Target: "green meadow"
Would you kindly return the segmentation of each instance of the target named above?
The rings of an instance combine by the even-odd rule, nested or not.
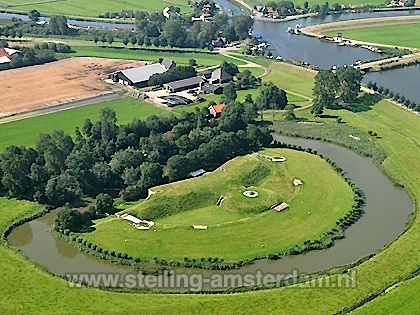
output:
[[[112,0],[90,1],[92,2],[81,0],[40,0],[2,0],[3,4],[7,5],[8,10],[24,11],[26,12],[35,9],[44,14],[62,14],[70,16],[96,17],[105,12],[121,12],[121,10],[145,11],[152,12],[158,11],[160,12],[166,7],[172,5],[180,7],[182,13],[192,12],[192,9],[188,7],[188,0],[172,0],[169,2],[157,0],[140,1],[132,0]]]
[[[269,313],[300,314],[335,314],[373,294],[379,294],[416,270],[420,259],[420,249],[416,245],[420,237],[420,223],[416,215],[408,230],[370,259],[354,268],[357,274],[357,288],[304,288],[296,287],[271,289],[238,294],[216,295],[192,295],[130,294],[102,291],[91,288],[72,288],[63,280],[52,276],[3,244],[0,247],[0,296],[0,313],[5,314],[65,314],[70,312],[74,314],[114,314],[123,312],[127,314],[145,312],[153,314],[265,314]],[[385,101],[380,101],[372,105],[366,104],[366,110],[356,113],[345,110],[325,111],[326,115],[339,116],[350,126],[362,133],[372,129],[379,134],[373,141],[387,156],[381,167],[398,178],[410,192],[415,205],[416,214],[419,209],[418,201],[420,197],[420,179],[416,170],[420,169],[420,118]],[[419,289],[419,279],[417,278],[392,290],[357,310],[356,314],[415,314],[418,310],[417,296]],[[273,62],[271,68],[278,71],[278,76],[271,73],[271,80],[283,88],[311,98],[314,74],[309,72]],[[20,122],[10,123],[8,134],[4,138],[4,126],[0,125],[1,139],[7,138],[10,144],[34,142],[26,139],[34,133],[47,132],[46,125],[53,129],[64,124],[75,116],[73,110],[68,110],[66,115],[52,125],[49,114],[44,122],[34,123],[33,118]],[[3,232],[10,221],[27,213],[39,211],[35,204],[4,198],[0,198],[2,213],[0,220],[0,227]],[[172,224],[189,224],[187,216],[172,216]],[[226,213],[226,217],[220,216],[220,221],[207,222],[214,224],[234,219],[236,214]],[[297,117],[311,117],[309,110],[296,111]],[[71,129],[83,122],[86,116],[81,112],[77,122]],[[99,107],[90,114],[89,118],[93,119],[98,116]],[[336,123],[330,118],[319,118],[323,123]],[[127,121],[132,116],[132,112],[127,112]],[[31,130],[24,133],[21,129]],[[194,218],[201,217],[199,212]],[[121,115],[117,113],[119,120]]]
[[[337,32],[341,32],[345,38],[368,42],[407,47],[420,48],[420,43],[418,40],[418,35],[420,31],[420,23],[410,23],[406,24],[386,25],[380,25],[372,27],[367,27],[351,29],[341,29],[337,28],[337,30],[325,32],[325,35],[332,36],[336,36]]]
[[[129,221],[108,217],[97,221],[93,233],[84,233],[82,237],[103,248],[127,253],[133,257],[140,257],[150,259],[157,257],[169,260],[182,260],[183,256],[194,258],[207,257],[218,257],[227,260],[252,259],[256,257],[284,251],[309,239],[315,239],[335,226],[335,222],[349,211],[353,202],[353,194],[350,188],[345,182],[327,163],[317,156],[306,153],[283,149],[271,149],[261,152],[273,156],[284,156],[287,160],[281,164],[251,155],[236,158],[226,163],[214,171],[197,178],[189,179],[152,188],[154,194],[146,201],[125,211],[140,218],[156,221],[153,229],[145,231],[136,229]],[[286,202],[290,205],[288,209],[278,212],[269,208],[281,202]],[[256,198],[244,197],[243,192],[247,190],[259,192]],[[192,225],[208,225],[208,230],[193,230]],[[293,186],[293,178],[298,178],[303,182],[302,186]],[[220,206],[215,205],[220,195],[225,197]]]
[[[170,115],[170,111],[159,108],[150,104],[139,101],[131,97],[123,98],[79,107],[39,116],[6,123],[0,124],[0,152],[10,145],[25,146],[34,146],[40,133],[49,133],[55,130],[63,130],[70,135],[74,135],[76,127],[81,128],[84,121],[88,118],[95,122],[99,117],[100,108],[108,107],[112,109],[116,112],[119,124],[130,122],[133,117],[144,119],[151,115]]]

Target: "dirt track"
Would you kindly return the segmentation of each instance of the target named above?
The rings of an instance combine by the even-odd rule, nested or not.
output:
[[[138,66],[144,64],[135,61],[117,60],[94,58],[72,58],[46,64],[2,71],[0,72],[1,76],[0,91],[1,98],[0,107],[0,117],[9,116],[15,114],[75,101],[92,97],[112,92],[114,88],[108,86],[98,81],[101,78],[107,78],[108,74],[117,70]]]

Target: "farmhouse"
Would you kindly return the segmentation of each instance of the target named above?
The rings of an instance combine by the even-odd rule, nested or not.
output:
[[[197,77],[193,77],[185,79],[175,81],[164,84],[164,88],[168,91],[173,93],[189,89],[193,89],[201,86],[201,85],[204,81],[204,79],[200,76],[195,76]]]
[[[148,85],[148,82],[151,76],[155,74],[160,74],[165,72],[170,69],[174,68],[177,65],[172,60],[164,58],[161,63],[157,63],[129,69],[118,71],[112,74],[111,75],[113,81],[118,82],[122,84],[127,85],[138,87],[144,87]]]
[[[0,70],[9,69],[10,67],[11,60],[10,57],[11,56],[15,54],[20,54],[21,52],[17,50],[8,48],[0,48]]]
[[[225,104],[220,104],[216,105],[212,105],[208,107],[209,113],[215,118],[219,117],[221,114],[222,110],[225,106]]]
[[[209,81],[210,84],[218,84],[227,83],[231,81],[232,80],[232,76],[224,70],[220,68],[218,68],[212,72],[211,76],[208,81]]]

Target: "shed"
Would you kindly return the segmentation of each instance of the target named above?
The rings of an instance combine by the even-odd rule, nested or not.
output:
[[[189,173],[188,176],[191,177],[197,177],[202,175],[206,173],[207,172],[203,169],[200,169]]]
[[[211,83],[204,83],[206,84],[202,84],[201,89],[204,92],[208,94],[222,94],[223,92],[223,87],[219,85],[209,84]]]
[[[200,87],[204,80],[201,76],[195,76],[197,77],[193,77],[185,79],[175,81],[164,84],[164,88],[169,91],[172,92],[177,92],[185,90],[192,89],[199,87]]]

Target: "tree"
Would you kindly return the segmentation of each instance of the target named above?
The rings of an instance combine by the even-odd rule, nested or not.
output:
[[[338,93],[339,97],[342,102],[347,103],[354,102],[357,98],[361,85],[362,76],[361,71],[353,67],[341,67],[337,69],[336,74],[339,86],[338,87]]]
[[[170,182],[175,181],[181,179],[186,178],[188,174],[190,171],[188,167],[191,164],[188,158],[184,156],[180,155],[175,155],[171,157],[170,157],[167,162],[167,175],[169,179]]]
[[[256,102],[259,105],[256,107],[263,109],[268,109],[270,108],[274,110],[280,110],[284,109],[288,102],[286,92],[274,85],[271,81],[264,85],[259,96],[257,97]]]
[[[93,40],[96,45],[99,40],[99,38],[95,35],[94,34]]]
[[[55,221],[55,228],[58,230],[63,231],[66,229],[68,229],[72,231],[78,231],[83,221],[82,217],[83,217],[81,213],[78,211],[74,209],[69,205],[65,205],[57,210]]]
[[[31,185],[31,181],[29,176],[31,165],[36,161],[37,153],[32,149],[27,149],[23,147],[12,146],[5,148],[4,152],[0,154],[0,169],[2,174],[1,181],[2,185],[7,189],[10,196],[20,197],[30,195]]]
[[[135,36],[131,36],[130,39],[130,43],[134,46],[137,42],[137,38]]]
[[[189,65],[193,67],[197,66],[197,63],[195,59],[189,59]]]
[[[313,89],[314,100],[314,104],[312,107],[311,112],[316,115],[322,114],[324,107],[330,108],[335,106],[336,102],[336,95],[338,88],[339,84],[336,75],[332,71],[328,70],[320,70],[315,77],[315,85]]]
[[[36,149],[38,153],[44,157],[45,161],[45,166],[48,170],[50,174],[56,175],[61,173],[65,168],[65,162],[67,157],[73,149],[74,145],[72,138],[61,130],[54,130],[53,134],[40,134],[39,138],[36,145]]]
[[[52,16],[50,19],[49,24],[50,30],[53,35],[68,35],[69,33],[69,29],[67,23],[67,19],[65,16],[59,15],[61,16]]]
[[[223,102],[227,104],[236,100],[237,96],[235,85],[233,82],[231,82],[223,88],[223,92],[222,101]]]
[[[39,19],[40,15],[39,11],[35,10],[30,10],[32,11],[29,11],[28,15],[29,19],[35,22],[37,22]]]
[[[82,193],[79,183],[75,177],[67,172],[65,172],[59,175],[51,177],[48,181],[45,188],[45,195],[47,198],[50,205],[57,206],[62,206],[67,203],[71,203],[72,204],[81,199]]]
[[[253,23],[253,20],[247,15],[238,15],[232,17],[232,22],[231,24],[234,29],[236,34],[240,40],[241,40],[245,39],[249,37],[249,32],[252,27]]]
[[[184,47],[184,43],[187,36],[186,28],[185,27],[179,19],[169,19],[165,24],[162,31],[162,36],[166,38],[169,45],[173,47]]]
[[[148,188],[158,185],[162,183],[163,175],[163,169],[162,165],[158,163],[146,162],[140,166],[140,170],[141,176],[139,181],[139,185],[143,187]]]
[[[232,76],[235,76],[239,71],[237,65],[236,65],[233,63],[229,63],[225,61],[224,61],[220,64],[220,68],[228,73]]]
[[[127,46],[129,42],[129,38],[128,37],[124,37],[122,40],[122,43],[126,46]]]
[[[105,193],[101,193],[95,197],[95,204],[96,210],[98,214],[103,214],[109,212],[111,212],[113,209],[113,199],[109,194]]]
[[[286,113],[286,120],[295,120],[296,118],[296,114],[295,116],[294,110],[296,106],[290,104],[285,107]]]
[[[112,46],[112,44],[114,41],[114,37],[112,35],[108,35],[106,38],[107,42]]]

